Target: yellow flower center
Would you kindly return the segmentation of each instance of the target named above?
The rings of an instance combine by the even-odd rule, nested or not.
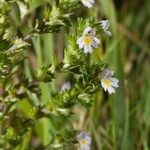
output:
[[[87,145],[87,140],[86,139],[82,139],[81,142],[82,145]]]
[[[111,81],[108,79],[104,79],[103,81],[106,86],[109,87],[111,86]]]
[[[91,45],[93,40],[92,39],[89,35],[87,35],[84,37],[84,41],[86,45]]]

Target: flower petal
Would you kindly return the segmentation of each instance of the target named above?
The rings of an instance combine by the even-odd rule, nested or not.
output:
[[[83,37],[81,37],[77,40],[77,44],[79,44],[83,41]]]
[[[91,8],[92,6],[92,4],[91,3],[84,0],[81,0],[85,7]]]
[[[83,35],[90,34],[92,36],[96,35],[95,34],[95,31],[89,26],[85,28],[83,32]]]
[[[94,37],[94,41],[99,44],[100,42],[100,40],[98,38]]]
[[[87,46],[86,44],[84,47],[84,53],[92,53],[92,49],[91,45]]]
[[[94,48],[98,48],[98,43],[97,43],[94,41],[93,40],[92,45]]]
[[[94,38],[92,44],[92,45],[94,48],[98,48],[98,44],[100,43],[100,40],[95,37]]]
[[[82,43],[79,43],[79,49],[82,49],[84,46],[84,42],[80,42]]]
[[[90,150],[90,146],[88,145],[84,146],[82,146],[81,145],[80,150]]]
[[[119,87],[118,83],[114,82],[112,82],[112,86],[117,88],[118,87]]]
[[[90,0],[91,3],[95,3],[95,0]]]
[[[89,146],[91,143],[91,137],[90,136],[86,136],[86,139]]]
[[[109,24],[109,20],[102,20],[98,23],[100,23],[100,25],[104,31],[108,30]]]
[[[115,78],[111,77],[110,78],[110,79],[112,82],[119,83],[119,80]]]
[[[111,78],[114,74],[114,71],[108,70],[109,71],[109,75]]]
[[[113,87],[109,87],[108,90],[109,94],[115,93],[115,89]]]

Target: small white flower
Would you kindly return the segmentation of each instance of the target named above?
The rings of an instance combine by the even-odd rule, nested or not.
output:
[[[109,24],[109,20],[101,20],[103,21],[99,21],[100,25],[105,33],[110,36],[112,36],[112,34],[109,30],[108,32]]]
[[[95,2],[94,0],[81,0],[81,1],[85,7],[91,8]]]
[[[82,132],[77,135],[77,139],[80,145],[80,150],[90,150],[91,140],[91,138],[87,132],[84,131]]]
[[[106,69],[106,70],[103,71],[103,74],[105,74],[103,78],[101,80],[101,84],[104,89],[104,90],[109,92],[109,94],[115,93],[115,88],[119,87],[118,82],[119,84],[119,80],[113,77],[114,73],[115,72]]]
[[[99,45],[100,41],[99,39],[95,37],[95,31],[90,27],[86,27],[88,28],[85,28],[84,32],[83,30],[83,34],[77,41],[78,46],[79,44],[79,49],[85,48],[84,49],[84,53],[92,53],[93,49],[94,48],[98,48],[98,43]]]
[[[70,90],[71,89],[71,85],[69,81],[65,83],[64,83],[61,88],[62,93],[64,91]]]

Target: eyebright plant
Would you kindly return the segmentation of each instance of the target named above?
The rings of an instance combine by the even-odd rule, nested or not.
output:
[[[88,150],[92,144],[90,135],[84,131],[78,131],[73,128],[72,122],[75,120],[74,107],[84,106],[88,111],[94,103],[94,95],[103,89],[110,94],[114,93],[119,81],[113,77],[114,72],[109,70],[106,64],[99,59],[93,59],[95,51],[101,46],[102,42],[100,42],[102,35],[111,35],[111,33],[108,29],[109,25],[109,20],[104,20],[100,21],[93,17],[84,19],[79,17],[76,17],[77,26],[72,30],[73,25],[72,18],[75,12],[82,7],[87,6],[85,7],[91,8],[95,2],[94,0],[44,0],[29,0],[24,1],[18,0],[0,0],[0,148],[5,149],[14,149],[18,150],[35,149],[60,149],[69,150],[78,148]],[[35,54],[37,49],[35,45],[40,43],[39,39],[41,38],[43,34],[65,32],[66,42],[63,60],[59,60],[57,56],[53,54],[53,61],[42,65],[38,67],[30,61],[30,75],[26,73],[27,67],[26,61],[30,59],[32,53],[36,60],[40,59]],[[61,87],[57,86],[56,82],[60,78],[59,74],[64,74],[61,78],[64,82]],[[43,102],[42,96],[46,96],[45,102]],[[48,87],[48,93],[45,92],[46,87]]]

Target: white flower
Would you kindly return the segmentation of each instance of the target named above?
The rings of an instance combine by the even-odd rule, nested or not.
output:
[[[77,135],[77,139],[80,145],[80,150],[90,150],[91,140],[91,138],[87,132],[84,131],[82,132]]]
[[[100,40],[99,39],[95,37],[95,31],[90,27],[89,27],[85,28],[85,30],[83,32],[83,34],[77,41],[78,46],[79,44],[79,49],[85,48],[84,49],[84,53],[92,53],[93,49],[93,48],[97,48],[99,43],[100,43]]]
[[[100,25],[105,33],[110,36],[112,36],[112,34],[109,30],[108,32],[109,24],[109,20],[101,20],[103,21],[99,21]]]
[[[61,88],[62,93],[64,91],[70,90],[71,89],[71,85],[69,81],[65,83],[64,83]]]
[[[85,7],[91,8],[92,6],[95,2],[94,0],[81,0],[81,1]]]
[[[114,73],[115,72],[105,69],[107,70],[105,70],[101,73],[105,74],[103,78],[101,80],[101,84],[104,89],[104,90],[109,92],[109,94],[115,93],[115,87],[116,89],[119,85],[118,84],[119,80],[113,77]]]

